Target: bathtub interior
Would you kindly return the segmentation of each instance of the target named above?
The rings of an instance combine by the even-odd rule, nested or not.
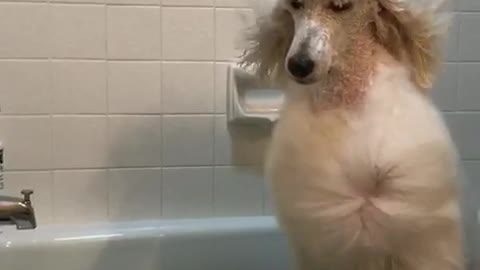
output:
[[[25,270],[33,268],[37,270],[58,270],[62,269],[77,270],[222,270],[291,270],[293,261],[284,236],[280,232],[272,218],[260,217],[262,218],[241,218],[180,221],[155,221],[119,224],[108,224],[84,227],[69,227],[54,226],[29,232],[9,232],[0,236],[0,269]]]
[[[162,220],[82,225],[55,225],[43,227],[30,231],[17,231],[12,227],[3,230],[0,234],[0,269],[17,270],[58,270],[62,269],[77,270],[235,270],[293,270],[293,258],[285,237],[280,231],[274,217],[245,217],[243,218],[214,218],[190,220]],[[468,270],[476,270],[480,269],[474,260],[469,260]],[[475,254],[470,254],[470,259],[475,258]]]

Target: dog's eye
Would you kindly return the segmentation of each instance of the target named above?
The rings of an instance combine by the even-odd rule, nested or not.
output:
[[[330,4],[329,9],[330,9],[335,12],[338,13],[344,12],[349,10],[352,9],[353,5],[352,2],[348,2],[344,3],[332,1]]]
[[[291,0],[290,3],[291,7],[295,10],[298,10],[303,8],[304,7],[304,3],[303,5],[302,1],[298,0]]]

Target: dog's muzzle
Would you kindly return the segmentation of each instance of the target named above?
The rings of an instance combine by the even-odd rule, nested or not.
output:
[[[307,79],[313,72],[315,68],[315,63],[308,55],[304,54],[297,54],[288,59],[287,66],[287,68],[290,74],[296,79],[302,81]]]

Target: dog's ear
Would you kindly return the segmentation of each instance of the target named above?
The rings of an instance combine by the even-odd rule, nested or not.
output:
[[[294,30],[294,24],[293,19],[287,11],[278,6],[274,6],[268,14],[257,18],[256,25],[247,31],[246,39],[248,43],[247,48],[241,59],[241,64],[245,67],[249,67],[253,68],[257,75],[265,79],[275,80],[285,75],[284,65],[286,56],[293,38]]]
[[[443,4],[447,1],[441,0],[437,0],[419,1],[419,5],[413,5],[405,0],[378,0],[374,23],[376,35],[378,39],[393,55],[399,59],[407,62],[411,67],[412,75],[413,79],[418,86],[423,89],[430,89],[433,83],[434,75],[437,70],[442,54],[442,47],[441,45],[448,27],[448,16],[442,12]]]

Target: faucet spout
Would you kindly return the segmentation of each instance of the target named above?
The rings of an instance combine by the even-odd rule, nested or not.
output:
[[[0,225],[15,225],[19,231],[20,230],[35,229],[37,225],[34,210],[31,202],[30,197],[34,192],[30,190],[23,190],[22,193],[24,195],[23,199],[14,197],[0,196]]]

